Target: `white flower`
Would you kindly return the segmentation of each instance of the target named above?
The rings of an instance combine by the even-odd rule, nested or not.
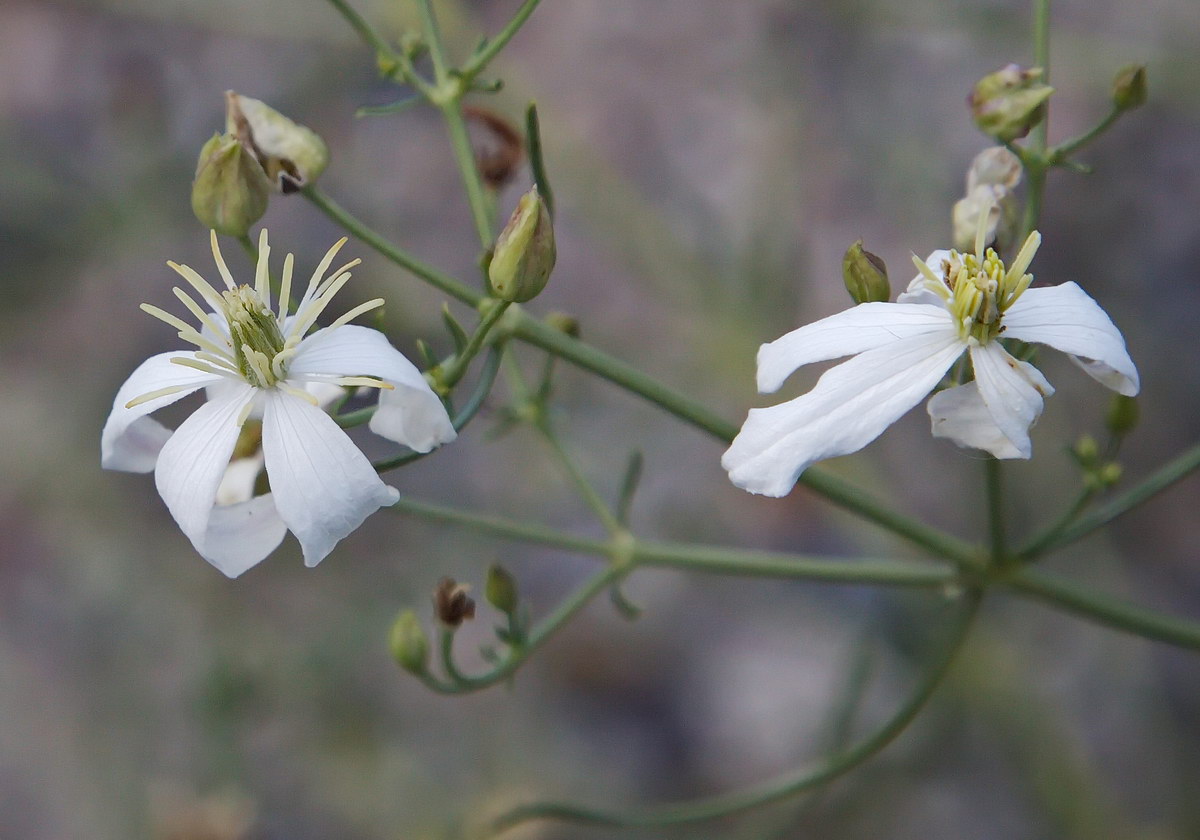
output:
[[[120,388],[102,434],[102,467],[137,472],[154,472],[158,491],[197,552],[228,576],[236,577],[272,553],[289,529],[300,540],[306,564],[313,567],[377,508],[394,503],[399,493],[383,483],[365,456],[319,405],[317,393],[328,393],[331,386],[380,388],[381,402],[369,425],[374,432],[424,453],[455,438],[455,430],[443,406],[416,367],[390,345],[380,332],[347,323],[383,303],[381,298],[356,306],[325,328],[305,336],[345,282],[357,260],[325,275],[344,238],[324,256],[293,314],[289,313],[293,260],[289,253],[284,261],[278,309],[271,306],[268,272],[269,247],[263,230],[254,286],[236,286],[212,234],[213,254],[226,289],[219,293],[188,266],[167,263],[198,292],[204,306],[179,287],[174,293],[200,323],[199,329],[147,303],[141,308],[178,329],[181,338],[199,349],[156,354],[138,367]],[[208,399],[173,432],[147,415],[203,388]],[[242,426],[251,415],[262,418],[261,454],[230,461]],[[250,496],[260,465],[265,465],[272,492],[256,497]]]
[[[1097,381],[1130,397],[1139,391],[1138,374],[1119,331],[1098,304],[1073,282],[1051,287],[1029,289],[1033,277],[1025,273],[1041,241],[1035,231],[1008,269],[991,249],[982,250],[983,226],[973,255],[937,250],[924,263],[913,257],[920,273],[895,303],[866,303],[796,330],[759,348],[757,381],[760,392],[774,392],[801,365],[852,355],[850,359],[828,370],[809,393],[775,406],[753,410],[721,461],[734,484],[749,491],[772,496],[787,495],[804,469],[819,460],[851,453],[867,445],[935,388],[965,350],[974,369],[974,381],[941,391],[928,404],[934,435],[987,451],[999,458],[1029,458],[1032,450],[1028,432],[1053,388],[1034,366],[1011,356],[999,338],[1041,343],[1064,351]]]

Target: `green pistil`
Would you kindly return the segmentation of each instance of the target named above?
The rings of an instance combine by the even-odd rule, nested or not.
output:
[[[230,291],[224,292],[225,310],[233,346],[235,361],[239,371],[247,381],[259,387],[272,387],[281,377],[273,363],[277,355],[284,350],[285,342],[275,315],[250,286],[242,286]]]

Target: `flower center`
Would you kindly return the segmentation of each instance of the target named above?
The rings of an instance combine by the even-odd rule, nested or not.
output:
[[[222,293],[224,310],[229,328],[235,364],[244,379],[252,385],[264,388],[273,386],[286,375],[286,362],[289,354],[284,356],[285,340],[274,312],[252,287],[244,285]]]
[[[986,344],[1003,332],[1002,316],[1031,284],[1034,277],[1026,272],[1040,244],[1040,234],[1034,230],[1029,236],[1011,265],[1007,267],[993,248],[984,248],[979,241],[975,254],[962,254],[952,250],[942,263],[940,275],[922,261],[913,258],[927,281],[926,285],[943,298],[962,340]]]
[[[219,292],[191,268],[171,262],[167,263],[189,283],[212,312],[225,316],[225,328],[204,311],[204,307],[179,287],[174,289],[175,294],[201,325],[198,329],[158,307],[142,303],[141,309],[179,330],[179,337],[197,347],[191,357],[172,357],[171,362],[259,388],[279,388],[317,405],[316,397],[295,383],[286,382],[289,362],[297,353],[301,341],[350,276],[349,270],[360,262],[356,259],[326,275],[331,262],[346,239],[339,240],[326,254],[314,272],[294,314],[290,316],[293,258],[289,253],[284,263],[277,311],[272,309],[268,269],[269,248],[265,228],[260,235],[254,286],[236,285],[220,252],[215,232],[210,235],[213,255],[226,289]],[[300,382],[322,382],[349,387],[363,386],[390,389],[394,386],[375,377],[311,373],[300,377]],[[325,330],[332,331],[384,303],[380,297],[356,306],[333,321]],[[143,394],[125,404],[128,408],[158,397],[186,390],[188,386],[179,384]]]

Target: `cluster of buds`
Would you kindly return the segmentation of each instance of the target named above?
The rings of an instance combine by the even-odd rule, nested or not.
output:
[[[226,95],[226,131],[215,135],[201,148],[191,198],[193,211],[202,224],[219,233],[236,237],[244,236],[266,211],[269,195],[273,191],[285,194],[294,192],[313,182],[324,169],[328,161],[328,150],[325,143],[315,132],[294,122],[260,101],[228,91]]]
[[[1022,178],[1022,164],[1015,155],[1002,146],[996,146],[984,150],[975,157],[968,169],[965,194],[954,206],[952,214],[954,247],[964,253],[973,250],[980,225],[984,225],[984,244],[1002,250],[1011,241],[1016,225],[1016,207],[1014,192]]]

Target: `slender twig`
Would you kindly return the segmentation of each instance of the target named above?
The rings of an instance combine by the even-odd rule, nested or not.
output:
[[[462,66],[459,73],[465,81],[469,82],[479,75],[504,48],[520,29],[539,4],[540,0],[526,0],[505,26],[490,39]]]
[[[1090,620],[1140,636],[1195,650],[1200,650],[1200,622],[1170,616],[1080,587],[1073,583],[1047,574],[1038,569],[1024,568],[1010,576],[1006,581],[1009,587],[1021,593],[1046,602],[1059,609],[1067,610]]]
[[[1019,552],[1021,558],[1030,558],[1038,554],[1043,554],[1079,540],[1160,493],[1173,484],[1200,468],[1200,443],[1180,454],[1134,487],[1078,519],[1073,526],[1064,528],[1052,537],[1038,536]]]
[[[915,563],[868,559],[829,559],[779,552],[743,550],[672,542],[655,542],[629,538],[600,540],[581,537],[544,526],[491,515],[479,514],[403,497],[391,509],[434,520],[449,522],[501,537],[552,546],[587,555],[624,558],[637,565],[669,567],[711,574],[805,579],[834,583],[859,584],[880,584],[938,588],[955,583],[959,576],[951,569]]]
[[[972,591],[965,596],[965,601],[943,650],[934,660],[911,694],[892,717],[879,729],[849,749],[826,758],[814,768],[789,774],[767,783],[744,790],[679,805],[638,812],[623,813],[552,802],[534,803],[514,808],[492,822],[493,837],[525,822],[540,819],[554,819],[586,824],[614,827],[660,827],[725,817],[790,797],[822,785],[858,767],[879,753],[901,734],[924,707],[948,671],[967,636],[981,599],[980,592]]]

